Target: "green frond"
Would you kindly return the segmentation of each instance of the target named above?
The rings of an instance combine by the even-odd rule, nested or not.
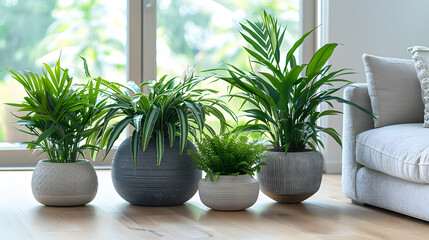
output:
[[[266,164],[260,160],[266,148],[263,145],[253,141],[248,142],[248,137],[243,135],[239,135],[235,133],[229,133],[231,134],[215,135],[211,137],[207,135],[199,142],[196,144],[198,151],[196,152],[188,149],[188,154],[192,157],[195,167],[206,172],[207,174],[206,178],[215,181],[219,175],[231,175],[248,174],[253,176],[256,171],[259,171],[261,165]]]
[[[248,72],[228,64],[226,69],[220,69],[227,72],[228,76],[216,76],[221,80],[229,84],[229,89],[237,88],[240,92],[233,94],[229,91],[227,96],[241,99],[248,104],[244,108],[244,116],[251,119],[246,124],[236,128],[234,132],[249,131],[260,132],[267,136],[273,150],[278,151],[301,151],[308,147],[314,149],[319,146],[324,147],[320,140],[320,132],[327,134],[339,143],[339,135],[331,128],[321,128],[317,125],[320,118],[331,115],[341,114],[343,112],[333,109],[319,112],[318,108],[323,102],[332,107],[332,101],[353,105],[366,113],[371,114],[368,110],[334,95],[351,82],[340,77],[352,73],[347,69],[330,72],[331,65],[326,65],[338,44],[330,43],[323,46],[316,52],[308,64],[298,64],[294,56],[296,51],[303,43],[307,37],[315,31],[317,27],[306,33],[295,42],[285,55],[281,53],[281,47],[287,29],[279,25],[277,19],[263,11],[257,21],[248,20],[240,24],[242,30],[240,34],[248,45],[243,47],[249,55],[251,68]],[[280,56],[286,55],[285,61],[280,61]],[[261,66],[254,68],[252,64]]]
[[[8,104],[19,108],[17,112],[26,112],[26,115],[17,116],[19,125],[27,128],[27,131],[20,129],[23,132],[37,137],[36,141],[24,142],[29,150],[39,148],[46,154],[49,161],[54,162],[74,162],[78,160],[80,155],[85,157],[89,151],[94,158],[101,147],[98,144],[107,142],[104,131],[112,132],[111,128],[106,128],[104,123],[114,117],[110,111],[103,109],[107,104],[105,97],[100,92],[100,78],[92,79],[85,58],[83,58],[85,74],[88,78],[86,84],[73,84],[73,78],[69,76],[69,70],[61,67],[59,58],[53,67],[45,63],[43,64],[42,75],[30,72],[26,73],[13,70],[6,70],[11,74],[14,79],[22,85],[27,94],[19,104],[15,103]]]

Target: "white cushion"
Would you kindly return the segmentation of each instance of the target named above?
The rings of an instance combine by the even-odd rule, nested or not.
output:
[[[421,123],[410,123],[408,124],[401,124],[393,125],[372,129],[361,133],[357,136],[356,143],[356,160],[361,164],[371,169],[379,171],[392,176],[419,183],[429,183],[429,129],[422,127]]]
[[[412,56],[419,80],[421,85],[423,102],[424,102],[424,127],[429,127],[429,48],[419,46],[415,46],[408,49],[412,54]]]
[[[364,54],[363,57],[368,85],[368,90],[371,102],[373,114],[375,115],[374,126],[379,127],[401,123],[410,123],[423,122],[423,114],[424,108],[421,96],[421,91],[420,84],[415,71],[414,64],[412,60],[399,59],[395,58],[380,57]]]

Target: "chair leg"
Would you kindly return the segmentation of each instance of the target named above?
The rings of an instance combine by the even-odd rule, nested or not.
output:
[[[360,202],[356,200],[352,199],[351,202],[354,204],[362,206],[365,206],[366,204],[362,202]]]

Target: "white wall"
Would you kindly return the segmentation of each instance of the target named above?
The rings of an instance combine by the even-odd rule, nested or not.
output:
[[[357,82],[364,82],[366,81],[361,57],[363,53],[367,53],[376,55],[411,59],[410,54],[407,50],[408,46],[420,45],[429,47],[429,0],[319,0],[319,4],[321,17],[321,43],[334,42],[339,43],[344,45],[338,46],[330,62],[333,66],[333,69],[346,68],[351,68],[358,73],[347,79]],[[332,173],[341,171],[341,149],[332,139],[328,139],[324,152],[325,162],[325,171]],[[342,132],[342,117],[331,117],[322,122]],[[341,105],[336,106],[341,109]]]

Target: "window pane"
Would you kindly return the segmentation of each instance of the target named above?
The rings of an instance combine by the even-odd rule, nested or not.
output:
[[[84,79],[82,62],[79,56],[86,57],[92,74],[99,75],[111,81],[126,81],[125,67],[126,61],[126,53],[125,49],[126,39],[126,1],[92,0],[0,0],[0,68],[7,68],[19,70],[28,70],[41,73],[41,63],[45,62],[51,64],[55,62],[61,54],[62,67],[71,69],[70,75],[76,78]],[[0,148],[9,148],[17,145],[10,144],[29,140],[27,135],[17,131],[11,122],[15,122],[11,113],[14,109],[3,104],[7,102],[19,102],[25,94],[21,86],[16,83],[6,72],[0,72]]]
[[[249,69],[249,62],[248,55],[242,47],[245,43],[238,31],[242,30],[239,23],[244,23],[247,18],[252,21],[260,17],[260,12],[265,10],[277,18],[282,26],[287,26],[288,30],[285,36],[285,43],[281,50],[284,55],[298,37],[299,24],[299,0],[203,0],[158,0],[157,5],[157,57],[156,55],[158,77],[167,74],[178,77],[188,65],[196,65],[196,70],[198,71],[220,67],[225,67],[224,63],[232,64],[242,69]],[[226,93],[227,84],[219,81],[209,86],[201,86],[218,90],[219,94],[215,98]],[[233,111],[237,112],[242,104],[241,100],[233,99],[227,103]],[[216,128],[217,122],[214,117],[206,119],[210,124]],[[242,117],[239,122],[247,122]],[[233,119],[229,119],[231,124]]]
[[[276,17],[283,26],[288,26],[286,38],[287,43],[285,47],[289,48],[291,44],[295,42],[298,36],[298,27],[299,16],[298,12],[299,0],[207,0],[203,1],[197,0],[158,0],[157,25],[157,68],[158,76],[166,74],[180,75],[187,65],[196,65],[198,70],[213,68],[227,62],[240,67],[248,67],[248,56],[241,47],[244,43],[238,31],[241,30],[239,24],[248,19],[254,20],[259,17],[259,12],[264,10]]]

